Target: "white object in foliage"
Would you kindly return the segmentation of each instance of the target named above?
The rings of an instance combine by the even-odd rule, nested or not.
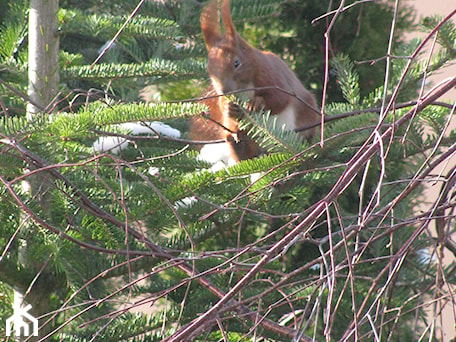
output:
[[[116,137],[102,136],[95,141],[92,146],[93,150],[97,152],[109,152],[115,154],[119,154],[119,152],[127,147],[129,143],[127,139]]]
[[[133,135],[146,134],[161,135],[174,138],[180,138],[182,132],[168,125],[161,122],[131,122],[113,126],[123,130],[128,131],[128,133]],[[109,152],[115,154],[119,154],[121,150],[127,148],[129,143],[128,139],[119,137],[101,136],[92,145],[94,151],[99,152]]]
[[[230,149],[228,143],[219,143],[215,144],[207,144],[201,149],[200,154],[198,158],[203,161],[205,161],[213,165],[213,168],[221,168],[234,165],[236,164],[235,160],[231,158]],[[213,169],[211,171],[219,171]]]
[[[191,197],[186,197],[182,199],[175,202],[174,207],[176,210],[179,209],[185,209],[189,208],[199,201],[194,197],[196,196],[189,196]]]
[[[128,122],[130,123],[125,123],[115,126],[122,129],[129,130],[132,134],[136,135],[141,134],[156,134],[163,135],[169,137],[176,138],[180,138],[182,132],[168,125],[161,122]]]

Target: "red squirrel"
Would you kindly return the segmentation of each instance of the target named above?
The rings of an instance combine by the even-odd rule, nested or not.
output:
[[[270,111],[272,115],[277,115],[277,126],[286,125],[286,129],[290,130],[320,121],[316,101],[313,95],[305,89],[294,73],[285,62],[271,52],[260,51],[247,43],[236,31],[231,17],[229,0],[222,0],[221,7],[221,17],[224,28],[224,34],[220,32],[219,9],[220,0],[214,0],[207,5],[201,15],[201,27],[208,54],[207,70],[211,79],[212,86],[205,96],[219,95],[202,101],[210,108],[211,120],[197,118],[192,121],[190,133],[191,138],[201,140],[225,139],[230,147],[231,157],[236,161],[250,159],[260,154],[259,146],[238,128],[242,110],[232,103],[223,95],[231,92],[247,90],[238,94],[248,100],[252,110],[263,108]],[[305,139],[310,139],[314,133],[314,129],[301,133]]]

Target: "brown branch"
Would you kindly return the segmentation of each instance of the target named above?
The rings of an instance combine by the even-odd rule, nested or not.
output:
[[[209,310],[170,337],[167,341],[184,341],[205,326],[205,323],[215,317],[220,310],[243,288],[244,288],[263,267],[283,251],[299,236],[306,236],[312,225],[325,211],[345,190],[350,185],[357,174],[367,162],[377,153],[378,149],[377,143],[368,145],[367,142],[347,163],[346,171],[340,177],[330,192],[322,199],[308,209],[309,215],[304,219],[293,229],[279,241],[273,245],[255,266],[242,278]],[[380,136],[382,142],[388,141],[396,130],[403,125],[417,113],[421,111],[444,94],[456,86],[456,77],[454,77],[442,87],[426,97],[411,110],[393,124]],[[364,308],[367,302],[360,307],[358,315]]]
[[[308,103],[308,102],[301,98],[295,93],[275,85],[273,86],[255,87],[238,89],[221,94],[207,95],[199,97],[183,100],[167,101],[163,103],[179,103],[200,102],[209,99],[219,98],[220,97],[238,94],[251,91],[256,91],[269,90],[273,89],[286,94],[297,99],[299,101],[304,104],[320,116],[320,110],[319,110]]]
[[[325,116],[324,121],[326,123],[345,118],[357,115],[369,113],[380,113],[383,109],[380,107],[373,107],[364,109],[351,111],[329,116]],[[420,101],[410,101],[395,105],[392,109],[399,109],[406,108],[412,106],[416,106]],[[295,129],[296,132],[299,132],[311,129],[320,126],[320,123],[316,123],[304,126]],[[433,101],[430,105],[438,106],[450,109],[454,108],[451,104],[439,101]]]
[[[63,182],[73,191],[72,196],[79,199],[79,205],[88,212],[93,215],[112,224],[126,233],[131,235],[138,241],[143,243],[152,251],[147,255],[167,260],[175,267],[179,269],[189,277],[187,281],[195,280],[214,295],[220,298],[224,298],[227,294],[217,287],[194,268],[184,260],[176,259],[172,250],[156,245],[133,227],[129,226],[112,215],[99,207],[88,198],[83,192],[61,173],[58,170],[59,166],[50,167],[47,162],[12,139],[4,138],[0,142],[16,149],[25,161],[36,168],[35,173],[39,170],[46,170],[49,174]],[[261,321],[260,326],[277,334],[291,338],[297,335],[298,331],[280,325],[270,320],[260,316],[246,307],[238,304],[233,299],[227,301],[235,311],[246,316],[253,322]],[[50,225],[33,213],[31,209],[26,206],[12,187],[10,183],[0,176],[0,180],[23,210],[28,213],[35,222],[54,233],[66,238],[71,241],[87,248],[104,252],[100,247],[87,244],[71,237]],[[39,341],[43,341],[57,332],[63,327],[59,327]],[[213,320],[206,322],[207,327],[217,323]],[[128,167],[132,167],[122,160],[117,160],[118,163],[124,164]],[[311,341],[311,339],[303,336],[300,341]],[[115,159],[113,156],[105,155],[111,158]],[[134,250],[127,253],[133,254]]]
[[[146,0],[141,0],[129,16],[125,21],[122,26],[114,36],[103,50],[92,64],[91,63],[90,69],[94,69],[93,68],[101,59],[104,55],[114,43],[132,19],[138,12],[142,6],[145,1]]]
[[[87,249],[102,253],[111,254],[126,254],[126,252],[122,250],[114,250],[105,248],[95,245],[87,243],[83,241],[77,239],[53,226],[42,219],[33,212],[22,200],[18,194],[14,189],[11,182],[8,182],[4,177],[0,175],[0,181],[16,202],[21,209],[34,221],[39,225],[53,233],[76,244],[85,249]],[[146,251],[129,251],[130,254],[134,255],[151,256],[151,253]]]
[[[118,137],[132,141],[143,141],[160,140],[179,143],[189,145],[198,145],[213,144],[224,143],[227,141],[223,139],[202,141],[196,140],[192,140],[172,137],[161,134],[147,135],[140,135],[126,134],[111,132],[95,129],[92,132],[106,136]]]
[[[31,104],[40,110],[44,112],[45,108],[42,107],[29,98],[30,97],[18,90],[11,86],[6,82],[0,78],[0,83],[12,92],[18,96]]]

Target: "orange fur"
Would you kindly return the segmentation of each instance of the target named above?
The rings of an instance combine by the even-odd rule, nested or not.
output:
[[[221,7],[221,16],[224,28],[224,34],[220,32],[219,11],[219,0],[213,0],[203,11],[201,17],[201,27],[208,54],[208,63],[207,67],[212,83],[212,88],[209,93],[221,95],[234,91],[255,88],[255,90],[246,91],[238,95],[249,100],[253,108],[263,107],[271,111],[271,115],[279,115],[278,122],[286,124],[289,130],[320,121],[314,96],[303,87],[301,83],[285,62],[272,53],[261,51],[249,45],[236,31],[231,18],[229,0],[222,0]],[[240,111],[222,95],[220,97],[204,101],[211,111],[211,118],[221,124],[208,123],[198,119],[192,121],[191,137],[202,140],[223,138],[230,144],[232,157],[237,161],[254,157],[259,154],[259,149],[255,142],[248,138],[245,133],[239,130],[238,122]],[[314,133],[314,129],[303,133],[304,137],[310,139]]]

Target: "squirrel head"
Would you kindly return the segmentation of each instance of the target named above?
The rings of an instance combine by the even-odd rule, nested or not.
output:
[[[208,53],[208,61],[207,68],[216,92],[220,94],[254,87],[253,83],[256,66],[254,48],[242,39],[236,31],[230,13],[230,4],[229,0],[222,0],[221,7],[221,16],[224,29],[223,35],[220,30],[219,9],[220,0],[213,0],[203,11],[201,17],[201,26],[204,39]],[[250,98],[254,97],[252,91],[246,95]]]

